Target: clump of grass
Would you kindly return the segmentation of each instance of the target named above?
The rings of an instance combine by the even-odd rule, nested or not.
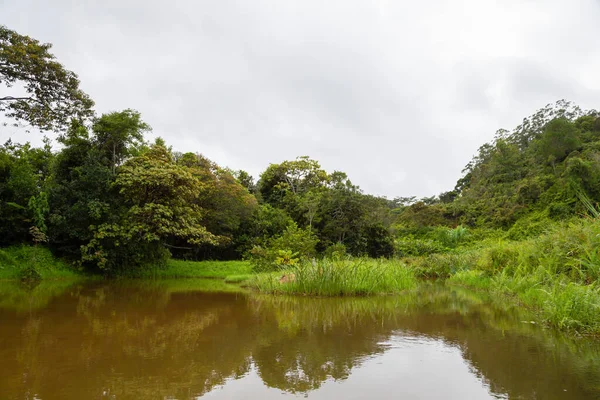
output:
[[[361,296],[397,293],[415,286],[416,282],[413,270],[398,261],[384,260],[340,260],[336,261],[326,259],[318,261],[305,262],[284,271],[285,278],[282,280],[282,273],[257,275],[249,284],[262,293],[297,294],[313,296]]]
[[[566,283],[560,282],[555,284],[548,290],[543,292],[547,295],[544,300],[543,311],[546,320],[552,325],[565,330],[574,330],[580,332],[600,332],[600,290],[594,286],[584,286],[578,285],[572,282]]]

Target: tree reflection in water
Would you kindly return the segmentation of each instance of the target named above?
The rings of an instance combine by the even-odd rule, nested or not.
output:
[[[0,301],[0,362],[14,367],[1,369],[0,378],[2,396],[8,398],[112,398],[119,399],[180,398],[185,399],[200,396],[231,380],[247,376],[252,366],[265,386],[293,393],[308,393],[318,389],[328,380],[343,381],[351,377],[353,369],[386,352],[390,338],[405,337],[427,338],[459,350],[475,375],[479,376],[490,392],[514,397],[535,398],[585,398],[599,392],[600,343],[592,339],[570,339],[527,322],[533,318],[516,308],[495,303],[477,293],[425,283],[419,289],[401,296],[364,298],[316,299],[301,297],[278,297],[232,292],[233,287],[221,287],[222,283],[157,281],[153,282],[120,282],[67,285],[55,290],[45,290],[49,298],[28,289],[0,285],[0,294],[12,293],[18,308],[8,300]],[[35,296],[34,307],[25,310],[22,305],[28,297]],[[393,391],[396,381],[383,390]]]

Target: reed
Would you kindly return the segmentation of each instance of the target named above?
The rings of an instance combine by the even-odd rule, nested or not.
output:
[[[315,296],[362,296],[397,293],[416,286],[416,279],[413,271],[404,264],[396,260],[372,260],[367,259],[349,260],[335,260],[324,259],[301,263],[279,273],[258,275],[248,284],[263,293],[292,294]]]

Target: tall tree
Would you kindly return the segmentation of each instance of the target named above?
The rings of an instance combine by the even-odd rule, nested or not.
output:
[[[49,52],[52,44],[43,44],[36,40],[13,31],[4,26],[0,26],[0,84],[10,89],[16,84],[24,88],[25,94],[17,92],[12,94],[6,93],[0,93],[0,109],[7,117],[26,122],[42,130],[55,130],[59,131],[67,128],[71,118],[83,121],[93,116],[92,108],[94,103],[79,87],[80,82],[76,74],[66,69],[56,61],[55,56]]]
[[[96,264],[102,269],[112,272],[118,271],[124,267],[131,268],[161,261],[167,254],[166,247],[170,238],[182,239],[192,245],[217,244],[220,238],[210,233],[202,223],[203,210],[195,202],[201,190],[201,183],[185,168],[174,163],[167,149],[162,146],[155,145],[144,154],[130,159],[120,168],[115,181],[122,203],[123,209],[118,221],[103,224],[94,229],[94,236],[88,244],[82,247],[83,259]]]
[[[151,129],[149,125],[142,121],[140,113],[134,110],[128,109],[118,112],[113,112],[103,115],[93,123],[93,129],[98,147],[106,153],[107,157],[110,161],[112,171],[115,173],[116,169],[127,157],[131,155],[134,148],[143,144],[144,133]]]

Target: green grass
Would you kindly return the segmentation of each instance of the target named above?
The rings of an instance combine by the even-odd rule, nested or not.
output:
[[[226,277],[224,281],[227,283],[243,283],[248,281],[254,277],[254,274],[233,274],[235,275],[230,275]]]
[[[513,299],[520,304],[536,310],[543,321],[549,325],[564,330],[581,333],[600,334],[600,220],[596,219],[584,219],[552,228],[538,238],[521,241],[513,241],[499,240],[479,249],[473,250],[460,254],[442,254],[412,260],[410,265],[419,273],[424,275],[449,277],[448,283],[484,290]]]
[[[312,296],[360,296],[397,293],[416,286],[416,281],[413,271],[398,261],[362,259],[358,260],[344,260],[338,261],[324,260],[309,262],[304,262],[278,273],[256,275],[248,285],[263,293],[286,294],[296,294]],[[285,275],[288,279],[281,279]]]
[[[0,249],[0,280],[10,280],[31,279],[35,280],[58,279],[74,279],[83,276],[83,274],[62,261],[53,256],[49,250],[43,247],[23,246],[15,246],[6,248]]]
[[[233,276],[247,275],[252,273],[250,263],[246,261],[189,261],[170,259],[165,268],[154,268],[138,271],[127,277],[142,278],[214,278],[224,279]]]
[[[520,304],[536,310],[540,318],[549,325],[559,329],[581,333],[600,334],[600,288],[597,284],[593,285],[582,285],[563,278],[547,279],[542,272],[531,275],[514,275],[506,273],[500,273],[492,276],[480,271],[473,270],[459,272],[449,279],[447,283],[460,285],[512,298]]]

